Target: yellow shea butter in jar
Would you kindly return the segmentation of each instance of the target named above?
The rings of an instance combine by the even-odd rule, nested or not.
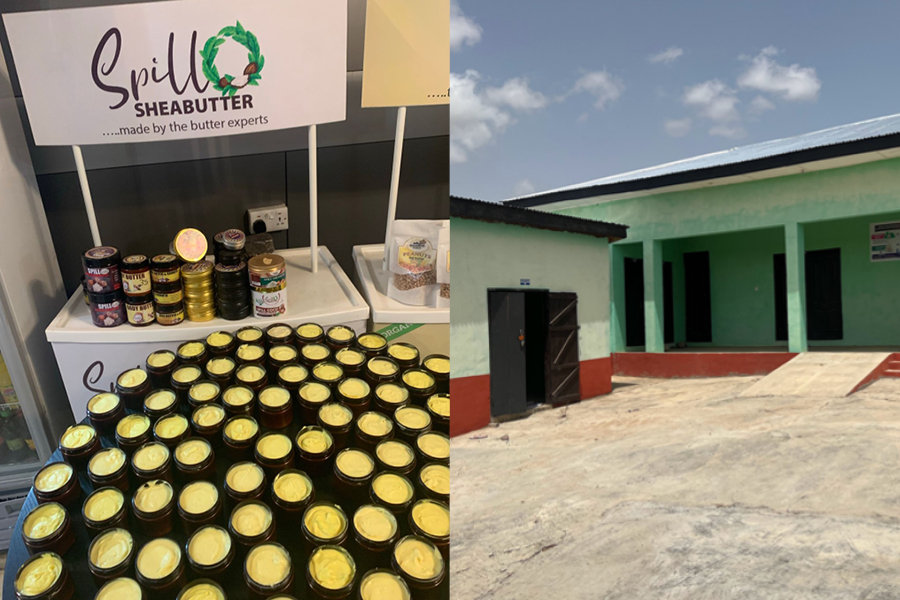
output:
[[[58,503],[52,502],[39,505],[28,514],[23,523],[22,531],[25,537],[31,540],[36,540],[43,539],[55,533],[64,523],[66,516],[65,509]]]
[[[230,523],[235,532],[247,537],[255,537],[260,535],[267,531],[271,525],[273,520],[272,513],[265,504],[252,502],[243,505],[239,507],[232,513]]]
[[[138,583],[133,579],[126,577],[119,577],[108,582],[102,586],[94,600],[130,600],[138,598],[142,598],[142,592]]]
[[[420,435],[417,439],[417,445],[422,452],[428,456],[441,460],[449,458],[450,454],[450,449],[449,440],[445,437],[435,433],[427,433]]]
[[[352,557],[344,550],[338,547],[322,546],[313,551],[309,560],[309,572],[315,582],[326,589],[339,590],[351,584],[355,576],[356,570]]]
[[[116,426],[116,432],[122,439],[131,439],[136,438],[144,434],[151,426],[150,420],[146,415],[136,414],[130,414],[119,420]]]
[[[432,396],[427,400],[426,404],[429,409],[436,414],[446,418],[450,418],[450,399],[449,395],[443,394],[437,394]]]
[[[198,356],[203,353],[205,347],[202,342],[188,342],[178,348],[178,352],[182,357],[191,358]]]
[[[208,583],[195,583],[180,593],[179,600],[225,600],[225,596],[219,587]]]
[[[260,346],[253,344],[241,344],[237,350],[237,357],[242,360],[247,361],[254,361],[260,359],[264,354],[264,349]]]
[[[327,400],[330,396],[330,390],[326,385],[316,382],[308,382],[302,386],[299,392],[300,397],[308,403],[319,404]]]
[[[135,453],[132,458],[132,463],[135,468],[142,471],[152,471],[162,466],[169,458],[170,454],[169,450],[164,444],[157,442],[153,442],[141,446]]]
[[[393,430],[393,424],[389,419],[380,413],[372,411],[361,414],[357,421],[357,425],[362,432],[371,436],[378,437],[387,435]]]
[[[253,364],[248,364],[240,367],[237,371],[236,377],[240,381],[246,383],[254,383],[260,381],[266,375],[266,371],[260,366]]]
[[[443,559],[438,550],[431,545],[419,539],[408,537],[400,541],[394,549],[394,555],[397,563],[403,571],[414,579],[429,580],[439,575],[443,569]]]
[[[299,383],[305,380],[309,372],[304,367],[297,365],[289,365],[281,368],[278,372],[280,378],[285,381],[292,383]]]
[[[301,336],[307,339],[313,339],[323,334],[323,329],[318,325],[309,323],[300,325],[297,329],[297,333]]]
[[[236,407],[243,406],[252,401],[254,393],[250,388],[239,386],[233,386],[226,389],[223,395],[223,402],[228,405]]]
[[[215,565],[225,559],[230,551],[232,542],[228,533],[220,527],[212,525],[199,528],[190,538],[188,545],[188,553],[195,563],[206,566]]]
[[[301,352],[304,357],[309,360],[323,360],[330,355],[330,351],[327,346],[320,344],[308,344],[302,348]]]
[[[417,389],[426,389],[434,385],[435,381],[431,375],[423,371],[411,370],[403,373],[402,378],[404,382],[408,386]]]
[[[429,489],[439,494],[446,495],[450,494],[450,477],[449,468],[443,465],[432,464],[426,466],[421,470],[420,475],[423,484]]]
[[[335,326],[330,328],[328,332],[328,336],[333,340],[340,342],[344,342],[350,340],[354,337],[355,333],[350,329],[346,327],[342,326]]]
[[[226,473],[226,482],[229,487],[236,492],[241,493],[251,492],[264,482],[264,472],[256,463],[246,462],[233,464]]]
[[[131,554],[133,547],[133,538],[127,530],[119,528],[114,528],[102,532],[91,545],[89,559],[94,566],[104,570],[118,566]]]
[[[416,359],[418,355],[418,351],[414,348],[400,344],[395,344],[388,347],[388,355],[398,360],[404,361]]]
[[[189,396],[198,402],[209,401],[213,399],[218,395],[220,390],[219,386],[214,383],[208,382],[202,382],[193,385],[190,389]]]
[[[158,580],[166,577],[176,570],[181,562],[182,554],[179,545],[171,539],[163,538],[156,538],[146,543],[139,551],[136,562],[136,568],[139,573],[149,580]]]
[[[387,440],[380,443],[376,448],[376,456],[385,464],[394,468],[404,468],[414,461],[415,456],[411,448],[407,445],[401,442],[393,440]]]
[[[272,433],[261,436],[256,444],[256,451],[263,457],[272,460],[276,460],[284,458],[291,452],[292,444],[291,439],[282,434]]]
[[[259,397],[260,403],[265,406],[272,408],[279,408],[284,406],[290,402],[290,392],[284,388],[271,386],[265,388],[260,392]]]
[[[368,333],[358,337],[357,341],[360,346],[372,350],[376,350],[382,348],[386,345],[386,341],[381,335]]]
[[[251,439],[258,431],[258,424],[250,418],[246,417],[234,418],[226,423],[224,430],[224,434],[230,439],[236,441],[243,441]]]
[[[305,427],[299,434],[297,438],[297,445],[304,451],[314,454],[320,454],[325,452],[330,448],[333,443],[333,439],[327,431]]]
[[[131,369],[121,374],[118,378],[117,383],[124,388],[135,388],[143,384],[148,379],[148,374],[143,369],[135,368],[136,369]]]
[[[229,373],[236,367],[235,363],[231,358],[225,357],[213,358],[208,362],[206,367],[208,372],[215,375],[224,375]]]
[[[61,488],[68,483],[74,473],[73,468],[66,463],[52,463],[40,471],[36,477],[34,483],[35,490],[45,493],[53,492]]]
[[[390,404],[400,404],[406,401],[409,396],[408,390],[405,388],[393,383],[380,384],[376,389],[376,395],[383,401]]]
[[[16,591],[23,596],[36,596],[43,593],[52,588],[62,574],[63,563],[56,554],[43,553],[23,567],[15,582]]]
[[[80,448],[85,446],[92,442],[97,435],[93,427],[86,425],[75,425],[67,428],[63,434],[60,441],[60,445],[64,448],[72,450]]]
[[[176,360],[175,354],[168,351],[158,351],[150,354],[147,359],[147,364],[152,367],[157,368],[162,368],[167,366]]]
[[[269,355],[273,360],[281,362],[288,362],[295,359],[297,356],[297,351],[294,347],[285,345],[281,345],[270,348]]]
[[[176,402],[177,398],[174,392],[170,390],[157,390],[152,392],[144,399],[144,406],[148,409],[158,411],[167,409],[173,406]]]
[[[336,381],[342,377],[343,373],[342,369],[338,366],[331,363],[323,362],[316,364],[313,368],[313,374],[322,381],[332,382]]]
[[[398,369],[395,363],[386,359],[376,357],[369,360],[367,364],[369,370],[377,375],[386,376],[394,375]]]
[[[222,347],[226,346],[231,343],[232,339],[233,339],[232,335],[226,332],[215,332],[207,335],[206,341],[209,346]]]
[[[423,531],[429,535],[436,537],[445,537],[449,536],[450,530],[450,516],[449,511],[446,507],[431,500],[421,500],[414,505],[411,512],[413,521]]]
[[[400,577],[392,572],[388,571],[374,571],[366,574],[363,578],[360,584],[360,596],[361,600],[411,600],[410,592],[408,587]]]
[[[369,395],[370,388],[368,384],[361,379],[355,378],[349,378],[342,381],[338,384],[338,391],[345,397],[351,399],[362,399]]]
[[[187,365],[176,368],[172,374],[172,379],[179,383],[187,383],[195,381],[201,377],[202,373],[198,367],[191,365]]]
[[[107,448],[94,455],[90,460],[88,466],[89,472],[97,476],[108,476],[114,474],[125,465],[127,459],[125,453],[118,448]]]
[[[431,417],[427,412],[417,407],[411,406],[406,406],[396,410],[394,416],[398,423],[409,429],[420,430],[427,428],[431,425]]]
[[[336,360],[343,365],[354,366],[360,365],[364,363],[366,359],[365,355],[361,352],[350,348],[345,348],[338,351],[335,356]]]
[[[204,513],[212,509],[218,501],[219,495],[218,488],[210,482],[203,480],[197,480],[186,485],[182,490],[178,500],[180,508],[186,513],[195,515]]]
[[[383,507],[372,505],[364,505],[357,510],[353,517],[354,529],[365,538],[374,542],[384,542],[389,540],[398,532],[398,525],[396,519],[392,513]]]
[[[311,481],[298,472],[281,472],[275,478],[273,485],[273,490],[276,496],[286,502],[301,502],[311,495],[312,487]]]
[[[174,493],[170,484],[163,480],[152,480],[141,485],[136,491],[133,499],[134,507],[144,513],[151,514],[159,511],[165,508],[173,498]]]
[[[216,425],[223,421],[225,417],[225,412],[223,408],[217,404],[209,404],[196,409],[193,414],[193,420],[196,425],[203,427],[211,427]]]
[[[110,412],[117,408],[120,402],[118,395],[111,393],[100,393],[93,396],[88,402],[87,411],[95,415],[102,415]]]
[[[175,450],[175,457],[177,461],[183,465],[191,466],[200,464],[208,458],[212,451],[209,442],[201,438],[188,439],[180,443]]]
[[[395,474],[383,472],[377,475],[372,483],[372,488],[375,495],[383,501],[389,504],[399,505],[407,502],[413,497],[414,491],[410,483],[404,478]]]
[[[353,478],[365,478],[374,472],[374,462],[370,456],[361,450],[353,449],[347,449],[340,452],[336,458],[336,465],[339,471],[348,477]]]
[[[175,413],[164,417],[157,421],[154,430],[158,437],[164,439],[170,439],[175,438],[187,431],[189,424],[186,418],[183,415]]]
[[[329,403],[320,408],[318,414],[319,419],[324,423],[332,427],[344,427],[352,421],[353,417],[352,411],[344,405],[336,403]]]
[[[428,357],[424,363],[425,367],[436,373],[445,374],[449,374],[450,366],[450,360],[442,357]]]
[[[124,496],[121,491],[115,488],[105,488],[97,491],[91,494],[86,501],[83,510],[84,516],[94,522],[102,522],[107,520],[118,514],[124,504]]]
[[[253,342],[262,338],[263,332],[256,328],[247,328],[241,330],[237,332],[237,338],[244,342]]]
[[[331,540],[337,538],[343,534],[347,527],[347,521],[345,515],[338,509],[334,506],[323,504],[318,504],[312,506],[306,510],[303,518],[305,527],[311,534],[317,538],[325,540]]]
[[[281,583],[289,576],[291,569],[291,563],[290,556],[281,546],[265,543],[253,547],[248,554],[245,563],[245,570],[250,579],[262,586],[275,586]]]

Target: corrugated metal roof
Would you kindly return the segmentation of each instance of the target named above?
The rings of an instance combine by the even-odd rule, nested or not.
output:
[[[882,137],[900,133],[900,113],[786,138],[768,141],[703,155],[601,178],[515,198],[507,201],[514,203],[521,200],[589,188],[594,188],[634,181],[638,181],[742,163],[858,141]]]

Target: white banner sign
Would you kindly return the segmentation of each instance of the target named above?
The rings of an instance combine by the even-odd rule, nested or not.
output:
[[[182,0],[102,7],[7,14],[3,16],[34,137],[37,145],[66,145],[133,142],[218,136],[296,127],[343,120],[346,113],[346,55],[347,3],[342,0]]]
[[[878,262],[900,260],[900,222],[870,223],[870,262]]]

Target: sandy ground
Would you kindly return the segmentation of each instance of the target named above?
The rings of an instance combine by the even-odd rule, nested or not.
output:
[[[849,398],[738,397],[757,377],[657,380],[617,378],[614,394],[463,436],[452,441],[452,496],[451,597],[455,600],[592,599],[667,599],[717,600],[846,599],[884,600],[900,598],[900,379],[881,380]]]

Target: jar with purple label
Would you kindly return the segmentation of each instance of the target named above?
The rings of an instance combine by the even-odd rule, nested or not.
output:
[[[87,291],[92,294],[108,294],[120,290],[122,286],[119,268],[120,254],[117,248],[110,246],[93,247],[83,253],[82,260]]]
[[[92,320],[95,326],[100,327],[114,327],[123,324],[126,320],[126,309],[123,295],[120,291],[116,291],[105,294],[90,294],[90,307]]]

